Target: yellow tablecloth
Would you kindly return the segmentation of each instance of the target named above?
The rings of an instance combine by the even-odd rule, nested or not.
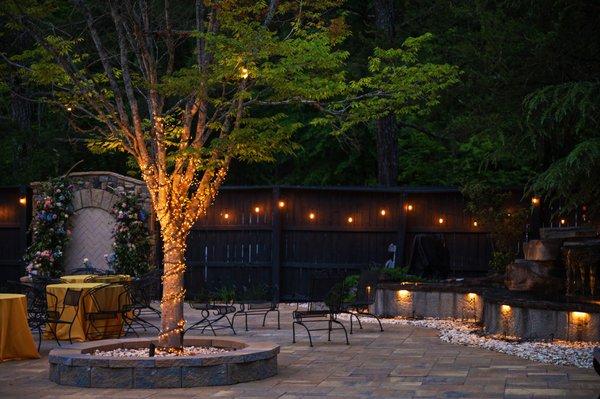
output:
[[[87,312],[93,312],[97,310],[91,297],[86,295],[91,289],[106,285],[102,283],[63,283],[61,284],[51,284],[46,287],[47,293],[55,295],[58,299],[58,311],[60,312],[62,308],[63,302],[67,289],[77,290],[82,291],[79,303],[79,309],[71,329],[71,337],[73,341],[86,341],[86,332],[96,333],[95,328],[89,326],[85,316]],[[99,301],[103,309],[112,310],[119,310],[119,297],[124,291],[124,287],[119,284],[112,284],[102,291],[97,293],[96,297]],[[120,322],[121,316],[118,322],[114,319],[103,321],[97,321],[93,324],[102,332],[103,327],[109,335],[114,329],[114,325]],[[56,324],[55,330],[59,340],[69,340],[69,324]],[[73,308],[67,307],[61,318],[63,320],[72,320],[74,312]],[[56,300],[50,295],[48,295],[48,306],[50,310],[54,310],[54,303]],[[49,339],[54,338],[48,330],[44,336]],[[125,299],[125,295],[123,295],[121,300]]]
[[[108,275],[104,276],[92,275],[89,274],[85,275],[70,275],[62,276],[61,279],[66,283],[82,283],[86,282],[101,283],[111,283],[126,282],[131,281],[131,276],[127,275]],[[93,279],[93,281],[85,281],[89,279]]]
[[[27,322],[27,301],[25,295],[17,294],[6,294],[0,293],[0,361],[12,359],[35,359],[40,357]]]

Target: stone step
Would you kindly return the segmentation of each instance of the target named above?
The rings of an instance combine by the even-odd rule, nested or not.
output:
[[[561,239],[563,240],[567,239],[590,238],[596,237],[596,232],[594,228],[586,227],[561,227],[557,228],[540,228],[540,239],[543,240]]]

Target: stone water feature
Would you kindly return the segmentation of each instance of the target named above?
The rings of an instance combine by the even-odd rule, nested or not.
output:
[[[573,284],[569,283],[576,275],[580,280],[587,281],[583,276],[588,276],[587,280],[595,278],[590,271],[580,272],[581,267],[570,267],[570,274],[566,271],[569,263],[573,264],[580,256],[581,248],[585,247],[584,243],[595,237],[595,229],[576,227],[578,228],[546,228],[540,229],[540,239],[527,242],[523,244],[524,259],[517,259],[507,267],[505,284],[508,290],[520,292],[530,292],[542,296],[555,296],[569,291]],[[589,258],[586,254],[586,260],[581,259],[583,263],[589,263]],[[578,250],[564,250],[571,247]]]

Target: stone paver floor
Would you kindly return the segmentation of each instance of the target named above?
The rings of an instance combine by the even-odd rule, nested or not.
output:
[[[334,332],[332,343],[327,341],[326,332],[315,334],[315,347],[310,349],[305,333],[300,330],[298,343],[292,344],[290,308],[285,307],[281,314],[282,328],[279,332],[273,319],[263,328],[258,317],[250,319],[250,332],[243,331],[243,320],[235,321],[239,336],[258,341],[274,341],[281,345],[279,359],[279,374],[275,377],[260,381],[229,386],[201,388],[137,390],[75,388],[55,385],[48,380],[47,354],[56,344],[50,341],[43,341],[41,360],[0,362],[0,398],[153,398],[157,399],[178,398],[275,398],[284,399],[307,398],[349,399],[358,398],[600,398],[600,377],[592,370],[542,364],[482,349],[454,345],[440,341],[435,330],[407,326],[387,325],[383,334],[371,324],[350,336],[351,345],[346,346],[340,332]],[[186,308],[186,317],[190,322],[198,319],[192,310]]]

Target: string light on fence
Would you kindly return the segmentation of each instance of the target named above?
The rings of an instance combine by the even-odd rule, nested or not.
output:
[[[441,217],[439,218],[438,219],[438,224],[439,224],[441,225],[445,223],[445,219]]]
[[[409,211],[409,212],[414,210],[414,206],[411,204],[407,204],[406,207],[407,211]]]
[[[349,223],[353,223],[354,220],[353,217],[352,218],[351,216],[347,218],[347,222]]]
[[[473,227],[478,227],[478,222],[477,221],[473,221]]]
[[[310,220],[314,220],[316,217],[315,213],[311,212],[308,216]]]
[[[223,216],[224,219],[229,219],[230,215],[228,213],[224,213]]]
[[[255,213],[258,213],[256,214],[260,213],[260,209],[261,211],[260,207],[256,206],[254,209]]]
[[[285,206],[285,202],[283,201],[279,201],[278,204],[279,208],[284,208]]]
[[[385,209],[381,209],[380,211],[380,215],[383,216],[387,215],[386,214],[386,210]]]

